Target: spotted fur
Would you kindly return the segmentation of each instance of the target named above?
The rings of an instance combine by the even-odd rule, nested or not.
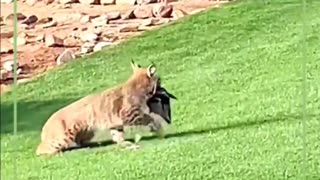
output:
[[[131,61],[133,72],[127,81],[117,86],[108,89],[99,93],[89,95],[62,108],[53,114],[52,115],[43,126],[41,136],[41,141],[37,148],[36,153],[37,155],[48,154],[55,154],[61,152],[74,146],[84,145],[90,141],[94,135],[94,132],[98,129],[105,129],[110,130],[112,140],[119,145],[132,146],[132,143],[124,140],[124,126],[147,125],[154,124],[153,121],[152,114],[150,117],[150,110],[146,102],[155,94],[158,78],[156,75],[156,69],[154,65],[150,65],[145,69]],[[153,128],[153,131],[157,131],[162,128],[155,124],[156,128]]]

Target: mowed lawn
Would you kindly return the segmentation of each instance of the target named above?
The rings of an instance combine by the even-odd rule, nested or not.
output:
[[[147,180],[155,179],[192,180],[202,179],[231,180],[235,179],[248,180],[278,180],[291,179],[302,180],[304,174],[308,174],[308,180],[320,180],[320,174],[320,45],[320,1],[308,1],[306,17],[306,47],[303,46],[301,4],[300,0],[269,0],[267,5],[261,0],[243,0],[218,9],[211,10],[143,35],[118,46],[74,62],[48,73],[34,82],[18,87],[18,135],[13,137],[13,93],[1,97],[1,180],[13,180],[15,175],[22,180],[45,180],[49,179],[60,180],[87,180],[91,179],[126,180],[142,179]],[[146,67],[152,60],[157,66],[165,87],[179,98],[173,102],[173,125],[167,127],[169,136],[163,140],[151,137],[149,133],[144,134],[148,137],[141,140],[141,149],[137,151],[120,150],[113,144],[97,148],[79,150],[67,152],[62,156],[50,157],[35,157],[35,149],[40,140],[40,130],[43,124],[52,113],[61,107],[87,94],[107,88],[126,80],[131,73],[130,60],[132,59]],[[307,61],[307,109],[306,134],[302,128],[303,85],[302,64],[302,49],[306,49]],[[306,139],[306,149],[303,145],[304,135]],[[308,154],[304,157],[305,150]]]

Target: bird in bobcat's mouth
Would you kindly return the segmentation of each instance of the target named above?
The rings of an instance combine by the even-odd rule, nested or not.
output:
[[[161,86],[161,80],[162,79],[158,78],[157,85],[155,90],[155,94],[149,99],[147,103],[151,111],[151,112],[155,113],[159,115],[169,124],[171,124],[171,110],[170,99],[175,99],[177,100],[176,96],[175,96],[167,91],[164,87]]]

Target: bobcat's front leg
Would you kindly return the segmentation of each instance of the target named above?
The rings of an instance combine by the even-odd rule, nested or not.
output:
[[[150,129],[150,131],[156,134],[159,138],[163,138],[165,137],[165,133],[163,127],[161,123],[161,117],[158,115],[154,113],[150,113],[149,116],[151,120],[152,118],[152,120],[148,125]]]
[[[156,136],[160,138],[164,138],[165,136],[165,132],[161,124],[160,125],[152,123],[153,124],[149,124],[150,131],[156,135]]]
[[[119,145],[120,147],[128,149],[138,149],[140,146],[129,141],[126,141],[124,137],[124,132],[123,127],[120,127],[116,128],[112,128],[110,131],[112,139],[112,141],[113,141]]]

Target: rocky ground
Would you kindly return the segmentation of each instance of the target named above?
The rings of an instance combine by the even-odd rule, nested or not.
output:
[[[196,0],[182,0],[180,1],[168,0],[168,3],[156,2],[159,0],[18,0],[18,36],[17,40],[18,50],[18,83],[26,82],[36,75],[39,75],[49,69],[72,60],[79,56],[83,56],[92,52],[99,51],[103,48],[120,42],[131,36],[140,34],[144,31],[170,22],[188,15],[194,14],[210,7],[218,6],[228,1]],[[13,0],[1,0],[1,77],[0,81],[1,89],[1,94],[10,89],[13,79]]]

